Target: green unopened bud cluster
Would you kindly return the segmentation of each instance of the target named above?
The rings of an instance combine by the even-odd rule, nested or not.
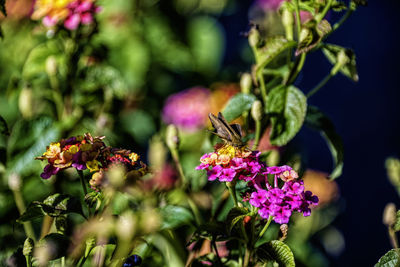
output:
[[[249,94],[251,90],[252,86],[252,78],[250,73],[245,73],[241,75],[240,85],[241,91],[246,94]]]
[[[260,42],[260,36],[259,31],[255,28],[257,27],[252,27],[249,33],[248,39],[249,43],[250,46],[254,48],[257,47]]]
[[[387,170],[387,174],[391,183],[396,187],[400,187],[400,160],[396,158],[388,158],[385,163],[386,168]]]
[[[389,227],[392,227],[396,222],[396,207],[394,203],[388,203],[385,207],[383,215],[383,224]]]
[[[28,237],[28,239],[27,237],[24,243],[23,250],[23,255],[26,256],[31,256],[33,255],[34,243],[33,239]]]
[[[179,147],[179,143],[180,143],[178,130],[176,126],[172,124],[171,124],[167,126],[166,131],[166,143],[170,150],[175,150]]]
[[[285,29],[286,35],[286,39],[289,40],[293,40],[293,33],[294,17],[293,13],[287,9],[284,9],[282,13],[282,23]]]
[[[252,118],[256,121],[261,121],[263,114],[262,105],[261,101],[257,100],[253,103],[251,110],[251,112]]]

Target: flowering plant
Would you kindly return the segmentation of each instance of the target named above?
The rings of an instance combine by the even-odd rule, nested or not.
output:
[[[6,96],[0,95],[0,174],[8,184],[6,192],[0,191],[0,200],[14,199],[15,206],[3,212],[0,201],[0,217],[9,223],[16,222],[16,230],[1,226],[7,234],[0,233],[0,238],[15,241],[4,254],[0,253],[0,265],[4,262],[14,266],[67,266],[233,266],[238,267],[278,265],[283,266],[322,266],[327,259],[322,251],[314,252],[311,238],[332,221],[338,213],[335,205],[338,195],[337,185],[333,180],[341,175],[343,164],[343,145],[331,122],[318,108],[308,104],[308,99],[321,90],[332,77],[341,73],[354,81],[358,80],[354,51],[326,41],[364,1],[351,0],[348,5],[336,0],[316,1],[254,1],[260,15],[247,32],[248,46],[242,54],[255,61],[238,78],[236,65],[221,69],[224,43],[222,29],[215,19],[192,14],[224,14],[213,1],[203,1],[198,6],[189,1],[171,1],[171,7],[161,1],[38,0],[32,3],[26,32],[11,34],[4,44],[13,52],[6,56],[0,52],[0,62],[10,62]],[[333,156],[333,169],[330,174],[309,170],[291,144],[303,125],[317,130],[325,137]],[[304,88],[298,78],[308,55],[320,50],[332,65],[328,75],[312,89]],[[171,18],[187,22],[182,29],[167,21]],[[329,18],[332,12],[345,12],[337,23]],[[5,22],[5,36],[13,30],[12,22]],[[11,60],[14,54],[24,55],[22,63]],[[26,47],[12,38],[26,38]],[[5,8],[0,0],[0,12],[5,12]],[[223,9],[227,1],[220,1]],[[37,25],[39,19],[45,27]],[[178,92],[173,89],[188,88]],[[17,247],[24,242],[23,249]]]

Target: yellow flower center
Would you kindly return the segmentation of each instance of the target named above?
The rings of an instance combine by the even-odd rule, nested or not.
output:
[[[133,162],[131,163],[135,163],[139,158],[138,154],[132,152],[132,153],[129,154],[129,159]]]

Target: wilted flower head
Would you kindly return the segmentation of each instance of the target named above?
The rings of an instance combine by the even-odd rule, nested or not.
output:
[[[194,131],[206,126],[210,102],[210,92],[208,89],[201,87],[194,87],[172,95],[166,100],[162,113],[163,121],[167,124],[173,124],[185,130],[190,131]]]
[[[80,24],[87,25],[92,23],[94,14],[99,12],[101,8],[95,4],[95,0],[36,0],[34,7],[34,11],[31,18],[37,20],[42,19],[43,24],[47,27],[51,27],[55,25],[60,22],[64,24],[64,27],[70,30],[76,30]]]

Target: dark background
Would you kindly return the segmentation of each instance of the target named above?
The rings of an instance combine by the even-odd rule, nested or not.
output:
[[[400,146],[398,135],[400,128],[398,116],[400,112],[398,80],[400,75],[398,66],[400,59],[398,50],[398,11],[400,7],[399,1],[369,1],[368,6],[359,8],[340,29],[329,37],[326,41],[355,49],[360,80],[356,84],[339,74],[309,100],[309,104],[317,106],[331,118],[343,139],[345,148],[345,156],[343,174],[338,180],[344,205],[342,212],[333,224],[342,232],[346,243],[344,252],[336,258],[331,258],[332,266],[372,266],[391,248],[386,228],[382,223],[382,212],[388,202],[399,203],[399,198],[388,180],[384,165],[385,159],[390,156],[399,156]],[[226,39],[227,46],[225,63],[231,63],[237,59],[237,48],[242,45],[243,38],[239,33],[248,29],[248,19],[245,15],[250,5],[242,3],[241,11],[230,16],[220,17],[219,21],[223,24],[227,34]],[[329,151],[319,134],[308,130],[303,130],[297,139],[306,150],[306,155],[309,167],[330,172],[331,160]],[[320,51],[307,56],[304,70],[296,83],[305,93],[314,87],[329,71],[331,67]],[[332,20],[338,19],[333,15]]]

